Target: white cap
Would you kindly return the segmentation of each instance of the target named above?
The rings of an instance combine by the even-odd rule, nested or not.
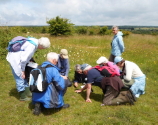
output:
[[[104,63],[108,63],[108,59],[105,57],[101,56],[96,62],[98,64]]]

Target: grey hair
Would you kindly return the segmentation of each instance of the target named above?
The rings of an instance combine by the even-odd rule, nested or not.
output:
[[[119,27],[117,26],[113,26],[112,29],[116,29],[119,30]]]
[[[40,45],[44,48],[49,48],[50,46],[50,40],[46,37],[40,37],[42,38],[38,39],[38,44]]]
[[[76,64],[74,68],[75,70],[76,71],[82,70],[81,69],[81,65],[80,64]]]
[[[53,52],[49,52],[47,55],[47,60],[50,61],[54,59],[55,59],[57,62],[59,57],[57,53]]]

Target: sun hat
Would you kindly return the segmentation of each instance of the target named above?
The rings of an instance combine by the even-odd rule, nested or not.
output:
[[[68,51],[65,49],[61,49],[60,54],[61,55],[62,55],[64,59],[67,59],[68,57]]]
[[[108,59],[105,57],[101,56],[96,62],[98,64],[104,63],[108,63]]]
[[[116,64],[121,61],[123,60],[123,58],[119,56],[116,56],[114,59],[114,63]]]
[[[84,71],[90,69],[92,66],[88,64],[82,64],[81,66],[81,70]]]

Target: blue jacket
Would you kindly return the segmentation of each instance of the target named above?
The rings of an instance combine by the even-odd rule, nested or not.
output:
[[[111,53],[112,55],[117,56],[121,56],[121,55],[124,51],[124,44],[122,36],[123,34],[120,30],[113,38],[111,45],[112,48]]]
[[[47,78],[48,83],[52,83],[50,82],[55,81],[56,84],[50,84],[47,89],[47,90],[41,93],[35,93],[34,91],[32,98],[33,103],[38,102],[42,103],[45,108],[59,108],[63,106],[64,105],[64,101],[63,99],[64,93],[66,89],[65,82],[63,78],[61,77],[57,67],[51,63],[47,61],[43,63],[42,66],[43,67],[49,64],[50,64],[54,67],[50,67],[46,68],[46,72]]]

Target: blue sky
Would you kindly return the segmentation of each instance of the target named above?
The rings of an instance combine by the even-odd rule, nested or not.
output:
[[[60,17],[69,19],[71,23],[75,24],[76,25],[118,25],[118,26],[122,25],[126,25],[149,26],[158,26],[158,10],[157,8],[158,4],[158,0],[0,0],[0,26],[13,25],[19,26],[20,25],[47,25],[46,20],[60,16]]]

